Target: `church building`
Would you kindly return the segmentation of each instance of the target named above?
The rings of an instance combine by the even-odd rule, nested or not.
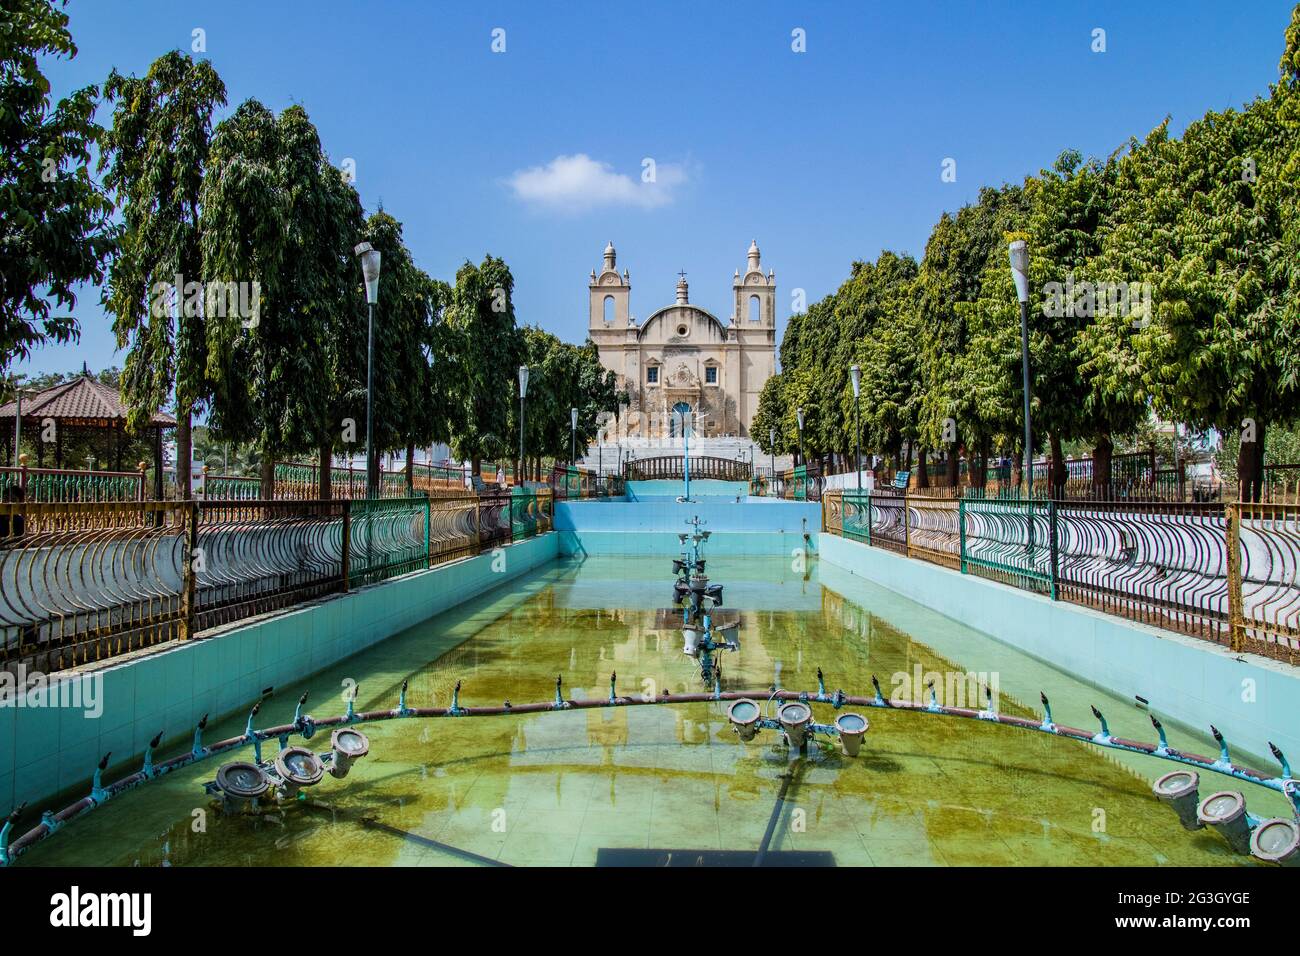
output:
[[[776,289],[774,272],[762,273],[759,249],[755,240],[748,249],[746,270],[734,273],[732,314],[726,323],[704,309],[690,303],[685,273],[680,275],[676,288],[676,301],[654,312],[639,324],[630,311],[630,275],[626,268],[619,274],[613,242],[605,247],[603,269],[591,272],[589,288],[589,335],[598,347],[601,364],[615,373],[632,401],[619,430],[625,437],[660,438],[680,435],[680,413],[689,413],[693,435],[708,437],[733,436],[748,437],[763,385],[776,371]]]

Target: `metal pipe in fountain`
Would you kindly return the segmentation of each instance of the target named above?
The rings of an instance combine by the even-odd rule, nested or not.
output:
[[[1046,695],[1041,696],[1045,715],[1039,720],[999,714],[994,708],[991,693],[985,688],[986,708],[979,710],[938,705],[932,684],[929,702],[891,701],[882,694],[878,680],[872,675],[873,697],[850,696],[839,690],[828,695],[820,675],[816,694],[770,689],[723,692],[715,669],[712,693],[619,696],[612,676],[608,697],[593,699],[565,699],[558,678],[554,700],[520,705],[461,707],[459,680],[449,707],[408,707],[405,683],[396,708],[357,713],[350,703],[345,714],[318,719],[302,713],[301,699],[293,723],[256,730],[252,723],[265,699],[253,706],[244,734],[204,747],[200,728],[196,728],[194,747],[161,763],[153,763],[151,746],[142,769],[104,787],[101,780],[110,755],[99,760],[90,794],[55,813],[43,812],[40,822],[11,842],[10,838],[25,807],[16,808],[0,828],[0,865],[7,865],[76,818],[144,783],[190,764],[251,745],[259,755],[261,742],[279,739],[283,753],[292,734],[307,738],[320,729],[394,720],[499,716],[603,708],[733,701],[727,717],[742,740],[751,740],[759,728],[779,730],[790,745],[806,744],[809,737],[818,734],[837,736],[846,755],[857,754],[868,727],[865,716],[847,711],[830,725],[813,722],[811,704],[829,704],[837,713],[847,705],[988,722],[1096,746],[1146,755],[1245,781],[1286,795],[1295,819],[1278,818],[1261,821],[1243,812],[1236,799],[1216,799],[1235,792],[1215,792],[1197,810],[1203,822],[1234,834],[1239,820],[1251,828],[1250,851],[1260,860],[1294,865],[1300,861],[1300,782],[1295,780],[1285,755],[1270,741],[1269,748],[1282,769],[1279,776],[1234,764],[1222,733],[1212,728],[1220,753],[1214,758],[1169,748],[1162,724],[1151,716],[1160,741],[1154,744],[1113,736],[1100,710],[1093,709],[1101,730],[1089,731],[1055,723]],[[798,702],[803,708],[778,707],[776,717],[765,716],[760,698],[768,704]]]

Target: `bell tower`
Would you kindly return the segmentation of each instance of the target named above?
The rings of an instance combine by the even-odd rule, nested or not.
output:
[[[602,271],[598,274],[594,269],[591,273],[589,287],[589,330],[625,328],[630,324],[630,276],[626,269],[620,275],[616,267],[616,252],[611,240],[604,250]]]
[[[744,276],[737,270],[733,283],[734,297],[733,326],[745,330],[775,330],[775,274],[771,271],[765,276],[761,268],[761,255],[755,239],[747,252],[747,265]]]

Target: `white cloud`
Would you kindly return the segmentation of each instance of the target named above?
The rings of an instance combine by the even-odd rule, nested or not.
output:
[[[610,206],[629,206],[650,209],[666,205],[674,201],[676,189],[688,180],[684,167],[675,164],[655,163],[653,182],[645,182],[641,167],[635,176],[615,172],[609,164],[594,160],[585,154],[559,155],[548,164],[517,171],[506,182],[517,198],[534,205],[570,212]]]

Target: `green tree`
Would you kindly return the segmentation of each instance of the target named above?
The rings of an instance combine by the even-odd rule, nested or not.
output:
[[[479,266],[466,262],[457,273],[456,282],[445,317],[456,358],[453,393],[455,403],[451,446],[456,457],[471,460],[474,474],[479,474],[484,456],[511,455],[516,439],[509,431],[513,407],[518,404],[517,375],[521,350],[512,301],[513,277],[503,260],[487,255]]]
[[[948,459],[949,484],[955,486],[960,472],[956,450],[965,444],[972,484],[983,487],[991,444],[1000,424],[996,408],[990,409],[983,390],[967,387],[966,378],[980,376],[987,354],[975,350],[969,312],[979,298],[985,277],[992,269],[1005,267],[1007,253],[1004,234],[1024,213],[1023,189],[1006,185],[1000,189],[982,188],[977,203],[962,207],[955,216],[943,215],[928,240],[917,278],[917,305],[922,328],[921,347],[922,406],[919,427],[922,439],[934,448],[945,444],[948,419],[955,427],[955,440]]]
[[[320,448],[334,440],[329,419],[337,384],[332,353],[340,343],[332,340],[355,312],[356,296],[341,295],[351,242],[356,239],[358,205],[340,194],[339,175],[322,152],[318,134],[302,107],[289,107],[278,118],[262,104],[250,99],[216,127],[212,138],[209,169],[203,183],[201,215],[203,261],[208,283],[240,291],[242,307],[207,316],[208,373],[213,391],[211,423],[221,438],[258,444],[263,496],[273,493],[275,459],[282,454]],[[358,268],[352,263],[353,287],[361,282]]]
[[[121,391],[130,411],[129,424],[138,430],[175,394],[178,488],[182,499],[191,497],[191,416],[208,397],[203,301],[204,275],[200,233],[200,196],[208,161],[213,111],[226,103],[226,88],[211,64],[174,51],[156,59],[143,78],[125,77],[113,70],[105,84],[105,99],[114,106],[113,126],[105,135],[100,167],[122,213],[121,239],[101,298],[113,317],[118,346],[128,348]]]
[[[49,82],[40,69],[41,57],[74,57],[77,51],[67,27],[66,3],[47,0],[7,0],[0,9],[0,250],[0,374],[45,341],[77,341],[81,328],[69,311],[77,303],[73,289],[78,282],[102,282],[104,261],[112,249],[111,202],[89,177],[90,153],[103,131],[93,120],[98,92],[94,86],[82,88],[51,107]]]

